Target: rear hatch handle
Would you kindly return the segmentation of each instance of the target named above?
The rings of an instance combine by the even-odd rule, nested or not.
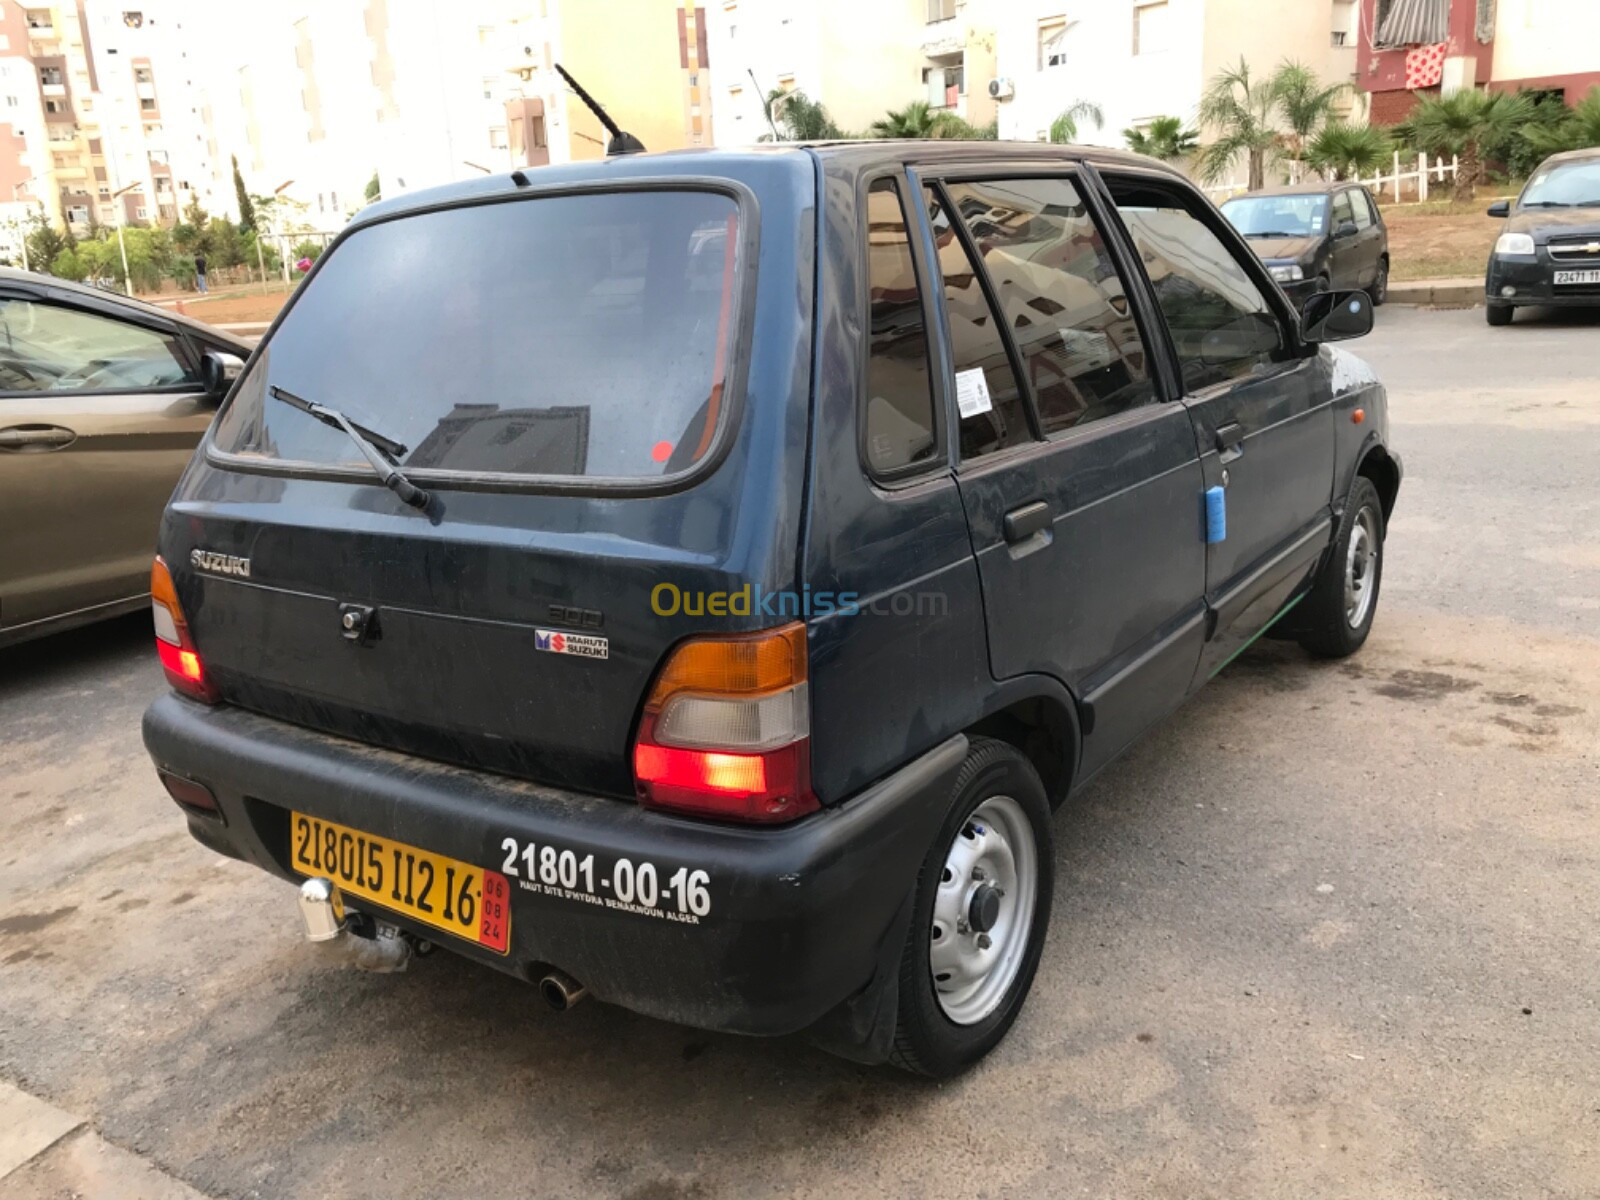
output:
[[[394,491],[401,501],[418,509],[425,509],[430,501],[430,494],[409,481],[398,467],[398,459],[407,452],[406,446],[351,421],[344,413],[333,407],[312,402],[277,386],[272,386],[268,391],[273,397],[312,416],[326,424],[345,432],[360,450],[386,487]]]

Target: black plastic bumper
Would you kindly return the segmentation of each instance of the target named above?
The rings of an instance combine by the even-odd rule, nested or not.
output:
[[[290,869],[289,809],[495,869],[503,865],[505,838],[652,864],[662,881],[681,866],[709,873],[710,911],[695,923],[512,888],[511,946],[507,956],[449,937],[360,900],[355,906],[507,973],[535,979],[553,965],[582,982],[597,998],[666,1020],[723,1031],[772,1036],[810,1029],[834,1047],[871,1044],[879,1051],[858,1056],[878,1059],[892,1036],[893,986],[917,872],[939,825],[967,745],[962,735],[952,738],[850,800],[785,827],[761,829],[719,825],[650,812],[628,802],[573,794],[372,748],[226,706],[208,707],[168,694],[148,708],[143,724],[146,746],[159,767],[207,785],[218,800],[221,818],[185,810],[193,836],[209,847],[291,880],[302,877]]]
[[[1486,299],[1490,304],[1523,307],[1600,307],[1600,285],[1556,286],[1554,280],[1555,271],[1592,269],[1596,267],[1572,262],[1558,263],[1542,255],[1532,259],[1491,258],[1486,280]],[[1516,289],[1513,296],[1504,296],[1503,291],[1508,287]]]

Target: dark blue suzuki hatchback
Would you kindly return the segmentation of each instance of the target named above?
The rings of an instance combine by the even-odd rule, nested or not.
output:
[[[1323,345],[1371,328],[1364,293],[1320,293],[1297,313],[1230,225],[1184,179],[1141,158],[1047,146],[923,142],[641,155],[476,181],[370,206],[323,258],[247,364],[166,511],[152,583],[158,648],[173,689],[145,714],[145,743],[199,841],[297,883],[308,931],[390,969],[434,945],[535,982],[558,1009],[585,995],[691,1026],[753,1034],[806,1032],[832,1051],[943,1076],[993,1048],[1019,1013],[1042,952],[1053,892],[1052,809],[1268,629],[1329,657],[1357,651],[1373,621],[1401,463],[1389,447],[1385,391],[1360,359]]]

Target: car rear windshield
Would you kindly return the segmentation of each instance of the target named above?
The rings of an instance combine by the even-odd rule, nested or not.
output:
[[[272,387],[341,411],[352,422],[404,446],[397,459],[408,471],[635,480],[679,474],[707,457],[726,411],[724,388],[733,305],[739,210],[731,197],[712,191],[662,190],[559,195],[443,209],[375,223],[348,236],[319,267],[245,376],[218,423],[214,446],[225,453],[292,466],[367,468],[347,435],[267,393]]]

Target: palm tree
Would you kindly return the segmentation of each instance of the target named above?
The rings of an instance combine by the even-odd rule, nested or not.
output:
[[[1326,175],[1331,173],[1336,180],[1350,179],[1377,172],[1392,154],[1393,145],[1387,133],[1373,126],[1356,126],[1336,121],[1324,126],[1309,143],[1306,152],[1306,160],[1310,166]]]
[[[773,124],[778,128],[780,141],[814,141],[836,139],[846,136],[834,122],[821,102],[812,100],[801,90],[774,89],[767,97],[768,112]]]
[[[1267,167],[1281,156],[1283,141],[1273,122],[1278,99],[1273,80],[1253,81],[1248,64],[1242,58],[1237,66],[1223,71],[1214,77],[1203,95],[1197,111],[1198,120],[1204,126],[1218,131],[1217,139],[1199,152],[1198,167],[1204,182],[1217,183],[1230,173],[1240,154],[1248,157],[1249,189],[1256,190],[1264,186]]]
[[[925,101],[916,101],[897,111],[891,110],[882,118],[872,123],[868,131],[871,136],[896,139],[930,139],[993,140],[997,135],[997,126],[974,127],[953,112],[932,109]]]
[[[1090,100],[1080,100],[1075,102],[1062,111],[1051,124],[1049,132],[1049,142],[1063,144],[1075,142],[1078,136],[1080,119],[1092,122],[1097,130],[1104,126],[1104,112],[1100,105]]]
[[[1181,118],[1168,116],[1154,118],[1145,129],[1130,128],[1122,131],[1128,148],[1134,152],[1168,162],[1187,158],[1195,151],[1199,134],[1194,130],[1185,128]]]
[[[1524,129],[1523,136],[1533,150],[1543,155],[1548,155],[1576,149],[1600,146],[1600,85],[1591,89],[1585,98],[1576,105],[1562,122],[1549,130],[1533,124]]]
[[[1481,147],[1485,141],[1502,139],[1521,129],[1531,116],[1531,105],[1523,95],[1465,89],[1444,97],[1424,99],[1414,110],[1409,121],[1417,147],[1430,153],[1460,155],[1453,196],[1459,201],[1472,201],[1483,170]]]
[[[1338,103],[1345,93],[1348,85],[1340,84],[1324,87],[1315,72],[1298,62],[1286,61],[1278,69],[1271,82],[1272,89],[1276,94],[1277,108],[1286,128],[1284,139],[1289,157],[1296,161],[1304,161],[1308,144],[1319,128],[1333,121]]]

